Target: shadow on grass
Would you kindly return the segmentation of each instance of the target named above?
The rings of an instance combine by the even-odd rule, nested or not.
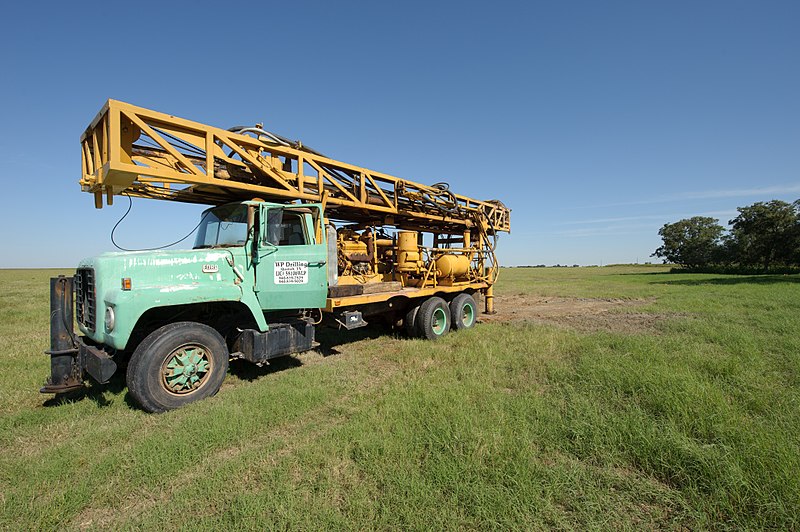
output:
[[[659,272],[629,272],[612,274],[618,276],[645,276],[666,275],[671,275],[677,273],[685,273],[683,272],[657,271]]]
[[[702,279],[687,279],[667,281],[654,281],[650,284],[680,285],[687,286],[712,285],[760,284],[800,283],[800,276],[794,275],[760,275],[756,276],[718,277]]]
[[[103,385],[92,382],[82,388],[65,393],[57,394],[53,397],[44,401],[42,406],[49,407],[54,407],[79,401],[86,400],[90,400],[96,404],[96,406],[101,408],[110,406],[115,400],[106,398],[105,393],[109,392],[115,396],[126,389],[125,374],[124,368],[116,372],[112,377],[107,384]],[[123,399],[128,406],[132,408],[139,408],[127,392]]]
[[[368,325],[368,326],[350,331],[337,329],[329,327],[320,327],[316,333],[316,339],[319,345],[314,349],[324,357],[342,354],[340,347],[366,339],[374,339],[392,334],[391,330],[385,326],[377,325]],[[301,360],[293,356],[283,356],[269,360],[263,367],[241,359],[231,361],[229,368],[231,374],[242,380],[253,381],[263,376],[299,367],[304,364]]]
[[[250,382],[267,375],[302,366],[303,362],[292,356],[282,356],[284,357],[274,358],[262,366],[257,365],[248,361],[240,359],[232,360],[229,365],[229,373],[242,380]]]
[[[341,354],[342,352],[339,347],[352,343],[367,339],[374,339],[386,336],[391,336],[398,333],[393,332],[391,328],[382,324],[372,324],[365,327],[349,331],[330,327],[322,327],[317,330],[317,340],[320,344],[316,349],[325,357]]]
[[[58,395],[44,401],[42,406],[55,407],[83,400],[90,400],[100,408],[111,406],[116,397],[106,398],[106,391],[115,396],[126,390],[125,367],[119,369],[105,385],[98,384],[91,381],[82,388]],[[328,327],[320,327],[317,331],[317,340],[319,344],[315,349],[325,357],[342,354],[341,346],[367,339],[373,339],[394,334],[390,328],[384,325],[370,325],[353,331],[339,330]],[[230,361],[229,373],[244,381],[253,381],[267,375],[299,367],[304,364],[301,360],[293,356],[283,356],[271,360],[262,366],[240,359]],[[129,408],[142,409],[132,398],[129,393],[125,393],[123,399]]]

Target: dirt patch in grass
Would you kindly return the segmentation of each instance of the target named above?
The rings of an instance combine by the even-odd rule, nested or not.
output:
[[[496,314],[492,315],[480,314],[480,321],[488,323],[523,322],[544,323],[566,327],[586,332],[606,331],[628,333],[658,333],[658,324],[668,317],[663,314],[636,312],[636,308],[653,302],[652,299],[577,298],[553,297],[538,297],[518,294],[498,296],[495,300]]]

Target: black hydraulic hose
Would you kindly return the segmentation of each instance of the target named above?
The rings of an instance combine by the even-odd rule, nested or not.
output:
[[[289,147],[323,157],[327,157],[325,155],[303,144],[299,141],[295,141],[278,134],[267,131],[262,128],[258,128],[246,126],[235,126],[227,129],[228,131],[239,134],[244,134],[248,132],[260,135],[264,135],[272,138],[271,143],[280,144],[282,143]]]
[[[181,239],[166,245],[152,248],[132,249],[124,248],[116,243],[114,235],[117,228],[130,212],[132,208],[132,199],[130,195],[126,194],[121,194],[129,199],[129,205],[126,211],[113,227],[110,234],[111,241],[114,246],[122,251],[152,251],[165,249],[184,241],[198,229],[210,211],[207,211],[201,218],[197,225],[187,234]]]
[[[171,139],[175,142],[181,145],[186,150],[195,152],[195,155],[200,156],[205,156],[205,151],[194,145],[178,137],[167,132],[157,128],[153,128],[156,132]]]

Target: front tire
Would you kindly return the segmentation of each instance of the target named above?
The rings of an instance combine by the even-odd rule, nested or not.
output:
[[[208,326],[193,322],[178,322],[161,327],[146,337],[138,346],[131,357],[127,371],[127,384],[132,397],[148,412],[164,412],[216,394],[227,374],[229,353],[224,340],[217,331]]]

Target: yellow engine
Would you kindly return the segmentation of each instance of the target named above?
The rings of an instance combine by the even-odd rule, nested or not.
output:
[[[361,234],[349,228],[343,228],[338,231],[337,239],[338,257],[338,267],[340,276],[354,275],[367,275],[375,272],[373,267],[374,259],[374,244],[371,230],[368,230]]]
[[[418,286],[426,280],[436,280],[444,284],[449,284],[469,281],[472,267],[472,252],[463,252],[421,247],[418,231],[399,231],[394,238],[387,238],[385,234],[378,238],[369,227],[360,233],[351,228],[342,228],[337,231],[338,274],[344,284],[387,281],[402,281],[404,285]]]

